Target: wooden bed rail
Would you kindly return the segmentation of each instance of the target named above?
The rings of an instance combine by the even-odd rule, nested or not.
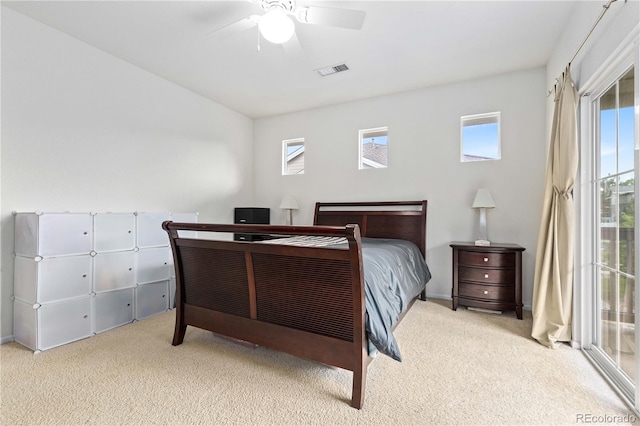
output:
[[[180,223],[169,221],[165,221],[161,227],[171,234],[179,230],[190,231],[196,231],[216,233],[251,233],[267,235],[306,235],[329,236],[339,236],[354,239],[356,226],[352,225],[340,226],[305,226],[301,225],[293,226],[260,225],[256,224],[218,224],[196,223]]]

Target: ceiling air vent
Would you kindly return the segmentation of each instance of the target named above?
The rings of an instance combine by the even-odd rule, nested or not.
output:
[[[349,67],[345,64],[341,64],[333,66],[317,69],[314,71],[319,75],[323,77],[326,76],[340,72],[349,70]]]

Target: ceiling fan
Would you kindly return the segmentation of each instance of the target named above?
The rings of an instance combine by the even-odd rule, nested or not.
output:
[[[223,38],[236,32],[258,26],[260,35],[268,41],[275,44],[283,44],[292,38],[295,32],[295,25],[291,17],[295,18],[299,23],[330,26],[358,30],[362,28],[366,12],[361,10],[326,7],[300,5],[294,0],[248,0],[258,4],[264,13],[260,15],[252,15],[208,33]]]

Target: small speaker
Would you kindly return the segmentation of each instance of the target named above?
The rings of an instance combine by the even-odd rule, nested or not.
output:
[[[238,207],[234,209],[234,223],[239,224],[245,223],[250,224],[270,224],[270,208],[248,207]]]
[[[234,209],[234,224],[270,224],[270,208],[252,207],[238,207]],[[255,241],[262,240],[263,236],[248,234],[234,234],[234,240],[239,241]]]

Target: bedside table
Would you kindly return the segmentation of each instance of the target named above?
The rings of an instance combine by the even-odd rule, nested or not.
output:
[[[492,310],[509,311],[515,311],[518,319],[522,319],[522,252],[526,249],[516,244],[493,243],[489,246],[476,246],[471,242],[454,242],[449,245],[453,250],[452,309],[457,310],[458,305]]]

